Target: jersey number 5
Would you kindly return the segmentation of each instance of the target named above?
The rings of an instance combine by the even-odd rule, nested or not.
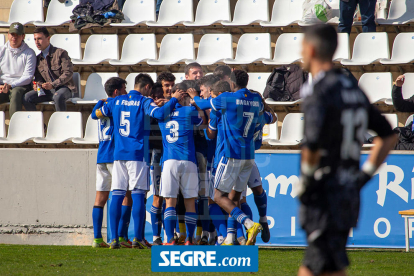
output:
[[[367,130],[368,120],[367,112],[364,108],[360,108],[356,110],[351,109],[343,110],[341,118],[341,122],[343,126],[343,138],[341,146],[341,157],[343,160],[352,159],[358,161],[360,157],[360,153],[361,147],[364,141],[364,135]]]
[[[179,124],[177,121],[169,121],[168,123],[167,121],[166,128],[169,129],[170,129],[170,135],[167,135],[166,138],[169,143],[173,143],[177,141],[178,140],[178,136]]]
[[[121,128],[119,130],[120,135],[126,137],[128,137],[130,133],[130,122],[127,118],[131,117],[130,116],[130,112],[122,111],[121,110],[121,114],[120,127],[125,127],[125,129]]]

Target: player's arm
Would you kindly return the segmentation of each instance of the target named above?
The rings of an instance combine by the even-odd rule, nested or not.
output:
[[[274,124],[278,119],[277,115],[270,106],[266,103],[264,99],[262,97],[262,102],[264,106],[264,118],[266,122],[266,124]]]
[[[358,183],[361,188],[369,181],[374,174],[378,168],[384,161],[390,151],[394,148],[397,141],[398,137],[393,131],[390,125],[384,116],[382,116],[378,110],[374,106],[370,105],[369,112],[369,119],[368,128],[376,132],[378,136],[374,138],[373,142],[374,146],[371,150],[371,152],[367,160],[363,165],[359,176]]]
[[[106,101],[107,100],[99,100],[98,102],[93,109],[91,114],[91,118],[95,120],[98,120],[99,119],[96,114],[96,111],[102,107]]]
[[[112,117],[112,113],[113,103],[115,102],[114,100],[109,102],[104,103],[101,107],[95,110],[95,114],[98,119],[101,119],[105,117]]]
[[[208,128],[206,129],[207,135],[208,138],[212,140],[216,138],[217,136],[217,116],[216,112],[212,111],[210,114],[210,118]]]
[[[177,90],[172,96],[171,100],[161,107],[157,106],[152,99],[148,98],[145,103],[146,105],[144,109],[146,114],[156,119],[161,120],[162,120],[171,113],[174,109],[179,100],[181,99],[184,94],[184,91],[178,90]]]
[[[193,97],[195,98],[191,98],[194,100],[190,103],[195,106],[202,110],[206,110],[211,109],[211,107],[210,100],[204,99],[202,99],[198,96]]]

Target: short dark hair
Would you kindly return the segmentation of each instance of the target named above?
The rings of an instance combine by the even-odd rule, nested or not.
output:
[[[226,76],[230,76],[232,72],[230,67],[226,65],[218,65],[220,66],[216,67],[213,73],[213,74],[217,76],[221,79],[222,79]]]
[[[161,73],[160,73],[157,78],[157,82],[160,83],[164,80],[165,81],[170,81],[175,82],[176,78],[171,72],[165,71]]]
[[[200,94],[201,91],[197,81],[193,80],[182,80],[184,81],[180,82],[186,86],[186,90],[191,89],[189,88],[193,88]]]
[[[248,83],[249,77],[246,71],[240,70],[234,70],[231,75],[231,80],[235,83],[236,87],[241,88],[246,88]]]
[[[159,92],[162,94],[163,94],[163,89],[161,83],[155,83],[152,88],[150,95],[151,96],[153,96]]]
[[[314,47],[316,56],[319,60],[324,61],[332,61],[335,52],[338,44],[337,37],[337,33],[334,27],[328,24],[317,24],[312,26],[306,27],[304,31],[304,37],[305,41],[311,43]]]
[[[182,82],[181,83],[175,84],[172,89],[171,93],[173,94],[174,93],[178,90],[181,90],[186,91],[188,88],[186,84]]]
[[[151,77],[150,75],[143,73],[139,73],[135,78],[134,87],[137,86],[140,88],[144,87],[149,84],[152,88],[154,86],[154,82]]]
[[[219,93],[227,92],[231,92],[231,88],[229,83],[226,81],[221,80],[221,81],[216,82],[211,88],[211,92],[218,97]]]
[[[205,87],[210,88],[217,82],[221,80],[220,79],[218,76],[211,74],[206,76],[205,76],[198,80],[197,82],[198,86],[204,85]]]
[[[191,63],[185,66],[184,73],[185,71],[185,75],[189,75],[189,73],[190,69],[194,68],[198,68],[202,69],[202,67],[199,63],[195,62],[194,62],[192,63]]]
[[[105,84],[104,86],[106,94],[110,97],[112,97],[115,90],[117,89],[119,90],[123,88],[123,84],[127,85],[126,84],[126,82],[124,79],[117,77],[113,77],[109,79],[108,79]]]
[[[44,37],[49,37],[50,35],[49,30],[48,32],[47,28],[43,27],[38,27],[34,29],[33,34],[38,33],[42,33],[46,36]]]

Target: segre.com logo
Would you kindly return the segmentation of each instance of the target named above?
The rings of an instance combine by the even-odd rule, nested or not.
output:
[[[258,246],[153,246],[151,252],[151,267],[153,272],[258,272]]]

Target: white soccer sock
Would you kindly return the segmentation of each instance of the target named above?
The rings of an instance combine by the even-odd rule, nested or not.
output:
[[[267,216],[263,216],[265,217],[260,217],[259,222],[262,223],[266,223],[267,221]]]
[[[232,241],[234,241],[236,237],[235,233],[227,233],[227,238],[226,236],[225,243],[229,244],[234,242]]]
[[[223,236],[219,236],[217,240],[217,243],[220,245],[223,243],[225,238]]]
[[[245,225],[246,229],[250,229],[252,226],[253,228],[254,222],[248,218],[246,218],[244,222],[244,227]]]

